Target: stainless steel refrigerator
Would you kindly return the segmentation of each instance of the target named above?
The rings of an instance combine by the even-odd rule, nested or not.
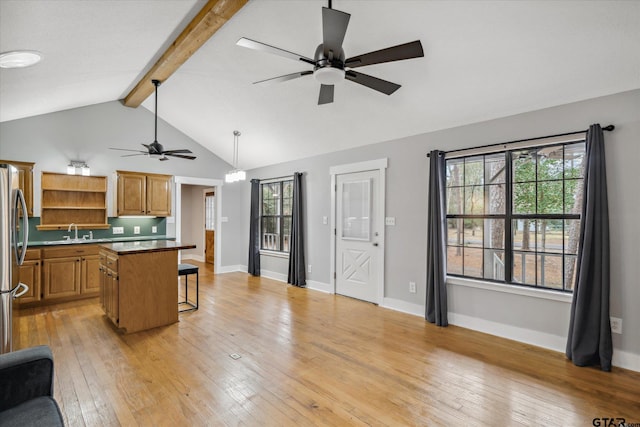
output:
[[[13,300],[28,292],[28,286],[19,282],[19,267],[24,260],[27,248],[28,234],[28,219],[25,198],[19,187],[19,173],[16,168],[8,164],[0,164],[0,299],[0,354],[12,351],[13,343]]]

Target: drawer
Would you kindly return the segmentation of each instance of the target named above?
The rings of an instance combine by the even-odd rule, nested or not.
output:
[[[70,257],[90,255],[97,255],[99,251],[99,245],[87,245],[81,244],[83,245],[58,246],[49,248],[42,249],[43,258],[53,258]]]
[[[25,256],[25,260],[39,260],[41,256],[41,252],[40,249],[27,249],[26,255]]]

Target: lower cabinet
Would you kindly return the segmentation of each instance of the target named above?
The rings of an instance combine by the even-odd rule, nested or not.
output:
[[[40,255],[40,249],[28,249],[23,264],[19,268],[19,280],[30,288],[28,292],[15,300],[19,304],[25,304],[40,301],[41,297],[41,279],[42,273]]]
[[[118,257],[104,251],[100,251],[99,258],[100,295],[100,302],[103,309],[108,318],[117,326],[119,326],[119,286],[118,263]]]
[[[51,301],[92,297],[99,295],[100,287],[100,280],[98,246],[89,244],[48,247],[43,249],[29,249],[25,258],[25,262],[19,267],[20,281],[30,286],[29,292],[18,299],[20,305],[39,301],[45,303]]]

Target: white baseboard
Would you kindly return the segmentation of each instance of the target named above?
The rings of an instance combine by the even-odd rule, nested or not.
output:
[[[567,336],[559,336],[529,329],[512,326],[475,317],[449,312],[448,316],[449,324],[513,340],[564,353],[566,348]],[[425,306],[391,298],[385,298],[380,306],[420,317],[425,317]],[[613,366],[640,372],[640,355],[620,350],[614,349],[612,361]]]
[[[228,266],[222,266],[214,273],[218,274],[234,272],[247,272],[247,268],[241,265],[230,265]]]
[[[181,257],[183,260],[186,259],[194,260],[199,262],[203,262],[204,263],[205,261],[203,256],[194,254],[184,254],[186,255],[182,255]]]
[[[260,274],[261,277],[263,277],[287,283],[287,275],[280,273],[261,269]]]
[[[307,280],[306,283],[306,288],[313,290],[332,294],[334,293],[333,288],[330,284],[327,284],[322,282]],[[288,276],[285,274],[262,269],[261,272],[261,276],[267,278],[287,283]]]

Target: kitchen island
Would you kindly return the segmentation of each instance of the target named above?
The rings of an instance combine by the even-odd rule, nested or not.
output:
[[[178,321],[178,251],[184,249],[193,249],[195,245],[166,240],[151,240],[146,241],[120,242],[101,244],[99,253],[100,267],[100,303],[107,316],[115,326],[125,333],[137,332],[174,323]]]

